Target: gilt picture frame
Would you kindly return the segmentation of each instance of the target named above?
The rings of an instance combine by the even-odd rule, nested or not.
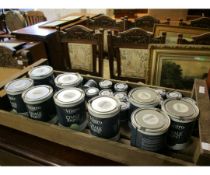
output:
[[[149,46],[149,60],[147,84],[168,87],[178,89],[188,90],[192,90],[193,84],[195,78],[204,79],[207,77],[210,66],[210,46],[200,45],[183,45],[173,44],[175,45],[169,44],[154,44]]]
[[[178,36],[180,34],[182,34],[184,39],[188,39],[186,40],[191,41],[193,36],[195,36],[200,35],[205,33],[210,32],[210,30],[208,29],[200,28],[196,27],[184,26],[166,25],[162,24],[155,24],[154,29],[154,35],[155,37],[162,36],[160,35],[164,32],[166,32],[166,44],[177,44]]]

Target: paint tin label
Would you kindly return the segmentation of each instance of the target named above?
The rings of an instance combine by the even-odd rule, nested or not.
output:
[[[28,113],[25,103],[24,103],[22,98],[21,95],[21,94],[17,95],[8,95],[8,97],[10,101],[10,103],[13,109],[18,113]]]

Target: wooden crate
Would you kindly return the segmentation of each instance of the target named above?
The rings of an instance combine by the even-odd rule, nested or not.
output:
[[[200,148],[200,138],[194,137],[192,139],[192,144],[184,150],[177,152],[171,151],[167,151],[163,154],[146,151],[132,146],[130,146],[130,134],[128,126],[121,126],[121,139],[117,142],[100,138],[90,135],[88,129],[83,132],[74,131],[68,128],[61,127],[56,125],[30,119],[22,116],[18,114],[12,113],[5,110],[0,110],[0,125],[8,127],[55,143],[78,150],[114,161],[126,165],[196,165],[203,154]],[[142,84],[126,82],[130,87],[147,86]],[[102,80],[101,78],[85,75],[83,75],[84,79],[88,79],[92,78],[98,81]],[[186,96],[191,96],[191,92],[185,91],[180,91]],[[14,79],[22,76],[19,73],[18,75],[13,77]],[[41,60],[39,64],[43,64],[45,60]],[[115,83],[121,81],[114,80],[110,80]],[[23,71],[22,77],[23,76],[28,73]],[[63,73],[61,72],[55,71],[55,74]],[[203,162],[199,161],[199,164],[203,164]],[[172,90],[173,89],[165,88],[168,90]],[[12,80],[10,78],[8,81]]]

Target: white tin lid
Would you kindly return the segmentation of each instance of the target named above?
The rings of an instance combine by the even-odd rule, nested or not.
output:
[[[116,83],[114,86],[115,91],[122,92],[123,91],[127,91],[128,87],[129,86],[125,83]]]
[[[135,88],[130,91],[128,95],[129,102],[138,107],[147,106],[153,106],[153,105],[155,106],[159,104],[160,102],[160,95],[156,93],[154,89],[146,87],[137,87],[139,88]]]
[[[28,104],[39,104],[46,101],[50,98],[51,98],[53,94],[53,90],[51,86],[43,85],[37,85],[39,86],[34,86],[30,88],[23,92],[22,97],[24,102]]]
[[[113,96],[121,101],[127,101],[127,94],[124,92],[115,92],[114,94],[115,95]]]
[[[121,111],[124,111],[130,109],[130,103],[129,102],[125,102],[121,101],[120,103],[121,107]]]
[[[103,95],[108,96],[113,96],[113,91],[110,89],[104,89],[100,91],[99,94],[101,96],[105,96]]]
[[[184,99],[179,99],[181,100],[175,99],[168,99],[164,101],[161,106],[162,110],[166,112],[171,118],[173,120],[179,120],[180,122],[183,121],[192,121],[196,119],[199,113],[199,109],[198,108],[195,104],[188,100]]]
[[[83,90],[79,88],[71,87],[70,88],[64,89],[62,89],[55,93],[54,98],[54,100],[56,104],[57,105],[61,107],[72,107],[77,105],[84,101],[85,97],[85,94]]]
[[[166,93],[167,100],[168,99],[181,99],[182,98],[182,94],[180,92],[176,91],[174,91]]]
[[[20,94],[25,90],[32,86],[33,86],[33,80],[29,78],[20,78],[22,79],[18,79],[11,81],[5,85],[5,90],[7,94],[12,95],[16,95]]]
[[[112,86],[112,82],[109,80],[103,80],[99,82],[99,84],[100,88],[104,88],[105,89],[113,87]]]
[[[99,93],[99,89],[95,87],[89,87],[85,92],[88,97],[98,95]]]
[[[108,118],[112,117],[116,115],[120,112],[120,102],[116,99],[114,97],[106,96],[99,96],[95,97],[90,100],[89,101],[87,107],[88,105],[88,110],[91,115],[95,117],[102,118]]]
[[[83,77],[78,73],[63,73],[65,74],[61,74],[56,77],[54,81],[57,87],[62,88],[75,87],[79,85],[81,85],[79,84],[83,81]]]
[[[43,79],[48,77],[53,74],[53,68],[51,66],[45,65],[41,65],[43,66],[38,66],[31,69],[28,73],[29,77],[36,80]]]
[[[133,112],[131,116],[131,122],[133,127],[136,128],[141,132],[148,135],[159,135],[166,132],[168,129],[170,125],[170,120],[169,116],[159,109],[155,108],[149,108],[147,109],[138,109]]]

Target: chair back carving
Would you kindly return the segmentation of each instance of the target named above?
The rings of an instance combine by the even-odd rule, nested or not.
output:
[[[181,26],[188,26],[202,28],[206,28],[210,29],[210,18],[206,17],[203,17],[189,21],[189,24],[185,22],[183,22],[183,19],[180,19],[179,24]]]
[[[102,76],[103,74],[103,41],[101,32],[95,33],[94,30],[93,30],[81,25],[76,25],[70,28],[69,28],[63,32],[60,32],[60,39],[62,46],[65,62],[65,66],[67,70],[76,71],[82,73],[94,75],[98,76]]]
[[[24,13],[24,15],[27,25],[28,26],[44,21],[46,21],[47,20],[43,12],[39,11],[28,11]]]
[[[166,35],[161,36],[156,38],[153,37],[153,34],[149,33],[146,31],[142,29],[138,28],[133,28],[126,31],[118,33],[117,35],[112,35],[111,31],[108,34],[108,46],[109,51],[108,53],[109,59],[110,73],[110,77],[116,79],[126,80],[138,82],[137,81],[145,82],[147,78],[148,61],[149,57],[148,45],[151,43],[165,43],[165,39]]]

